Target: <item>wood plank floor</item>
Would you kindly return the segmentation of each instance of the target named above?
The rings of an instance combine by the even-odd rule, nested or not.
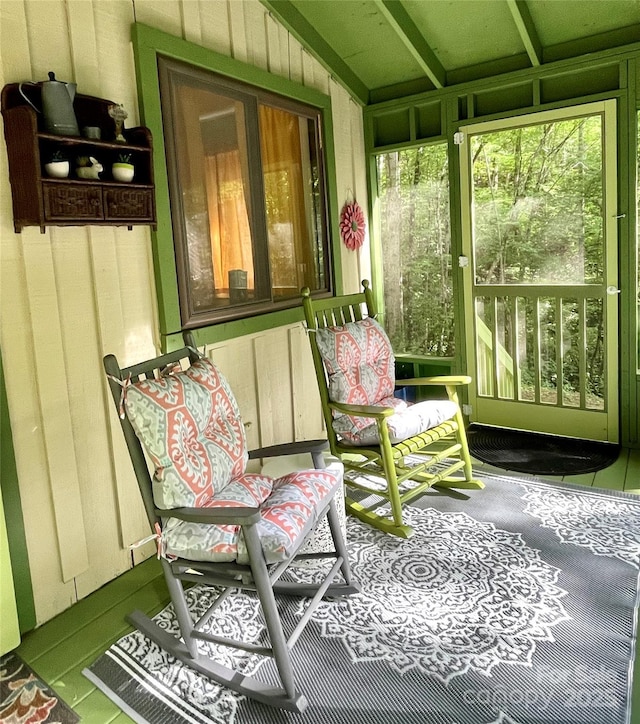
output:
[[[123,724],[133,722],[113,704],[82,675],[82,670],[91,663],[107,648],[130,629],[124,618],[126,613],[138,608],[151,615],[162,609],[169,601],[158,560],[150,559],[124,574],[34,631],[27,634],[17,651],[20,655],[81,717],[85,724]],[[608,468],[588,475],[567,476],[554,480],[640,494],[640,450],[623,450],[617,461]],[[633,694],[634,721],[640,721],[640,654],[636,661]],[[479,472],[505,474],[505,471],[478,462],[474,467]]]

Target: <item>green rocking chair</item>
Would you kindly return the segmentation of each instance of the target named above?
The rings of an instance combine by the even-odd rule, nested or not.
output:
[[[342,460],[345,468],[346,506],[348,513],[385,532],[406,538],[413,534],[412,528],[403,523],[402,506],[432,487],[480,489],[485,486],[480,480],[474,479],[463,420],[458,401],[457,388],[470,383],[471,378],[464,375],[417,378],[395,381],[395,358],[387,335],[376,319],[376,309],[368,280],[363,280],[363,292],[341,297],[312,299],[309,289],[302,289],[303,305],[331,452]],[[446,388],[447,399],[429,400],[411,405],[393,395],[396,386],[414,386],[435,385]],[[389,504],[383,511],[378,510],[385,501]]]

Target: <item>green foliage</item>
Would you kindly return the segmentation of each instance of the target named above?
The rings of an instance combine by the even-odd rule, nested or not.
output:
[[[54,148],[51,152],[49,156],[49,162],[56,162],[63,161],[67,160],[67,159],[63,151],[59,148]]]
[[[473,223],[476,284],[600,284],[604,277],[604,239],[602,197],[602,137],[600,116],[582,118],[483,134],[471,139],[473,172]],[[603,308],[601,304],[588,303],[582,312],[577,301],[565,300],[559,317],[554,304],[543,300],[537,311],[528,308],[520,348],[527,349],[520,359],[524,385],[532,376],[535,362],[534,327],[539,324],[541,356],[538,362],[541,387],[556,394],[557,380],[562,379],[564,392],[573,393],[581,389],[581,355],[586,353],[583,371],[586,393],[594,399],[604,394]],[[505,346],[513,344],[513,320],[507,310],[504,322]],[[557,367],[556,340],[562,329],[562,377]],[[585,339],[581,339],[579,321],[582,313],[585,321]]]
[[[603,263],[602,172],[601,123],[599,115],[485,134],[472,138],[475,265],[477,283],[499,284],[504,283],[597,283],[602,281]]]
[[[454,354],[453,298],[451,271],[448,168],[446,143],[385,154],[378,158],[378,177],[381,214],[386,321],[387,330],[395,349],[418,354],[449,356]]]

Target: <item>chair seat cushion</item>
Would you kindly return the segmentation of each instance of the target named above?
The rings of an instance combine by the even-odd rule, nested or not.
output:
[[[186,370],[169,373],[157,379],[144,380],[131,384],[126,388],[124,402],[127,415],[135,431],[154,466],[153,492],[155,504],[160,508],[199,507],[225,487],[233,477],[243,474],[248,459],[244,429],[236,401],[226,380],[210,360],[203,358],[196,361]]]
[[[393,407],[397,411],[386,419],[392,445],[433,428],[445,421],[453,418],[458,410],[458,405],[450,400],[428,400],[414,404],[408,404],[404,401],[397,398],[388,398],[377,403],[381,407]],[[380,443],[378,428],[373,418],[355,418],[344,415],[334,421],[334,429],[342,439],[354,445],[376,445]],[[363,419],[367,422],[367,427],[361,428],[353,424],[357,420],[360,425]]]
[[[260,520],[256,526],[263,552],[268,564],[288,559],[297,551],[303,539],[315,526],[319,514],[329,502],[342,482],[342,465],[333,465],[321,470],[297,471],[277,479],[255,474],[246,474],[232,481],[221,493],[201,507],[247,506],[260,508]],[[164,519],[162,535],[165,553],[169,556],[201,561],[226,562],[235,561],[246,565],[249,561],[246,545],[240,526],[194,523],[173,518]]]

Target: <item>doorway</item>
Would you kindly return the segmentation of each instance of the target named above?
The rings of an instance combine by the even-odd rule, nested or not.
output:
[[[479,423],[609,442],[618,442],[618,312],[616,148],[616,101],[606,101],[465,126],[460,147],[463,251],[467,368],[474,379],[470,391],[470,419]]]

